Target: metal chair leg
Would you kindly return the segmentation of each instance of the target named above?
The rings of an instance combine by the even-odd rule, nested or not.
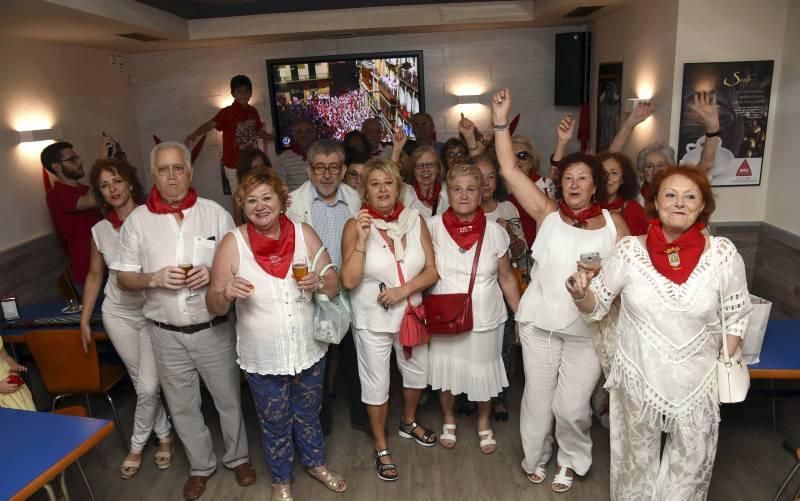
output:
[[[88,393],[84,394],[86,405],[87,411],[90,417],[93,417],[93,413],[91,407],[90,400],[90,396]]]
[[[51,501],[57,501],[58,499],[52,486],[48,483],[43,486],[43,487],[47,493],[48,497]]]
[[[774,496],[773,501],[778,501],[783,493],[790,483],[793,477],[800,468],[800,463],[796,463],[787,475],[784,480],[780,487]],[[797,492],[800,493],[800,488]],[[797,497],[797,494],[794,496]]]
[[[101,461],[103,467],[106,472],[110,471],[109,470],[109,466],[102,452],[99,447],[99,445],[98,445],[94,447]]]
[[[87,478],[82,466],[79,460],[76,460],[76,465],[83,480],[85,486],[89,494],[90,501],[95,501],[95,496],[94,498],[93,492]]]
[[[68,396],[70,394],[59,394],[54,397],[51,404],[51,413],[55,410],[57,403],[64,397]]]
[[[123,444],[123,450],[129,451],[129,443],[126,438],[125,434],[123,430],[111,396],[106,392],[105,396],[111,408],[112,412],[119,434],[121,440]]]
[[[62,497],[63,501],[70,501],[70,498],[66,483],[66,468],[59,476],[59,480],[60,486],[62,493]]]

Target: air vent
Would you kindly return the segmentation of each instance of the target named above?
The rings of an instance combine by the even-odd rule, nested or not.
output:
[[[160,41],[167,40],[164,38],[156,37],[146,34],[138,32],[134,32],[130,33],[117,34],[116,36],[122,37],[143,42],[149,42]]]
[[[333,33],[325,35],[325,38],[330,39],[340,39],[351,38],[355,36],[355,32],[339,32],[337,33]]]
[[[604,7],[602,6],[583,6],[575,9],[564,15],[563,17],[568,18],[575,18],[584,17],[588,16]]]

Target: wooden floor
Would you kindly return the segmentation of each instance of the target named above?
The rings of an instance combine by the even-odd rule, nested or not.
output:
[[[401,400],[395,380],[390,409],[390,444],[401,478],[392,484],[378,480],[371,459],[371,442],[367,434],[350,429],[343,389],[334,404],[334,431],[326,440],[328,463],[331,468],[347,476],[348,490],[340,495],[330,492],[297,466],[294,491],[296,500],[420,501],[427,500],[608,500],[609,464],[608,432],[596,422],[592,430],[594,442],[594,463],[587,477],[577,479],[571,492],[559,495],[549,490],[554,467],[550,465],[548,481],[538,486],[528,482],[520,466],[523,455],[519,435],[519,404],[523,382],[517,378],[510,391],[511,417],[508,423],[495,423],[498,452],[487,457],[480,453],[474,430],[475,416],[459,418],[458,445],[451,451],[441,447],[423,448],[396,435]],[[709,500],[770,500],[794,461],[780,446],[786,437],[800,443],[800,397],[777,399],[778,432],[772,432],[771,399],[755,398],[743,405],[723,408],[722,429]],[[124,457],[118,436],[110,434],[101,447],[110,464],[110,471],[103,470],[97,454],[92,450],[83,461],[97,500],[180,500],[183,484],[188,474],[188,464],[179,445],[171,469],[159,471],[152,462],[153,447],[148,445],[142,470],[129,481],[119,479],[118,466]],[[203,500],[268,500],[270,496],[270,478],[264,459],[252,402],[247,386],[243,386],[243,405],[246,418],[251,457],[258,473],[258,483],[245,489],[236,484],[233,473],[220,466],[210,481]],[[134,393],[129,384],[114,392],[126,433],[130,433]],[[442,423],[435,395],[419,412],[419,421],[438,431]],[[218,457],[223,455],[216,411],[206,398],[204,411],[215,440]],[[74,467],[68,473],[69,492],[74,500],[89,499]],[[98,399],[93,405],[100,417],[111,417],[103,402]],[[46,499],[41,491],[33,499]],[[791,489],[797,489],[798,478]]]

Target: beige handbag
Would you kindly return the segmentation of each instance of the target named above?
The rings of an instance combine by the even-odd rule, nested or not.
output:
[[[723,348],[716,362],[719,399],[719,403],[738,403],[745,400],[750,384],[750,375],[743,356],[740,342],[732,356],[728,356],[727,328],[723,305],[724,299],[723,295],[722,284],[720,284],[720,315],[722,327],[722,344]]]

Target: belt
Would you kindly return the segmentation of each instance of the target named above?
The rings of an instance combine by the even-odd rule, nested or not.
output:
[[[161,329],[188,334],[193,334],[200,331],[214,327],[227,321],[227,315],[214,317],[211,321],[202,323],[185,326],[176,326],[156,321],[154,321],[154,324]]]

